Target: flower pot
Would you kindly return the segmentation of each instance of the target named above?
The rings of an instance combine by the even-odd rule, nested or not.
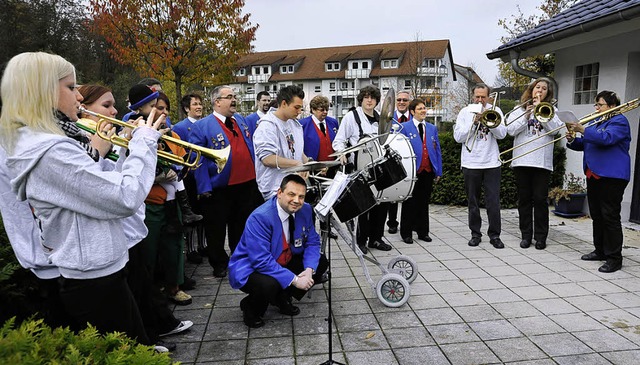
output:
[[[562,198],[554,203],[555,209],[553,212],[554,214],[565,217],[578,217],[584,215],[583,211],[584,201],[586,197],[587,193],[576,193],[569,195],[570,199],[566,199]]]

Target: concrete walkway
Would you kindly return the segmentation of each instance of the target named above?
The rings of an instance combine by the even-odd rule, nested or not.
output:
[[[399,254],[408,255],[417,262],[420,274],[410,286],[411,294],[407,303],[397,309],[384,306],[373,291],[354,252],[341,240],[332,243],[333,360],[352,365],[393,364],[640,364],[640,234],[626,228],[623,269],[613,274],[600,274],[597,269],[601,263],[581,261],[580,255],[592,251],[591,220],[587,218],[569,219],[552,216],[547,250],[521,249],[516,210],[502,210],[502,239],[507,247],[501,250],[493,249],[485,235],[479,247],[469,247],[466,207],[431,206],[431,242],[402,243],[398,233],[384,238],[395,247],[391,252],[373,251],[375,258],[384,264]],[[310,298],[305,297],[298,305],[302,311],[297,317],[285,317],[270,307],[265,317],[266,325],[258,329],[248,329],[243,323],[239,303],[244,294],[229,287],[228,279],[215,279],[205,258],[205,263],[187,269],[197,281],[197,289],[190,292],[194,299],[192,305],[174,308],[178,318],[192,320],[195,324],[189,331],[166,339],[179,343],[172,359],[188,364],[269,364],[280,365],[321,364],[328,360],[327,287],[314,289]],[[382,277],[381,269],[368,263],[374,283]]]

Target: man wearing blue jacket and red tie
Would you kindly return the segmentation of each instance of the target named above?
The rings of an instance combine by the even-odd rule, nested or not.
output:
[[[332,145],[334,139],[339,125],[337,120],[327,116],[329,105],[329,101],[327,97],[319,95],[313,98],[310,102],[311,116],[301,119],[299,123],[303,126],[304,134],[304,152],[306,156],[311,158],[316,161],[334,161],[335,157],[329,157],[334,151]]]
[[[197,188],[198,197],[201,202],[201,206],[208,249],[209,262],[213,269],[214,277],[226,277],[229,257],[224,247],[227,226],[229,231],[228,239],[230,251],[233,252],[243,232],[246,219],[262,200],[257,187],[254,165],[254,151],[252,141],[253,130],[240,114],[236,113],[236,95],[231,87],[224,85],[214,88],[211,98],[214,108],[214,113],[193,124],[189,138],[191,143],[207,148],[220,149],[230,146],[231,150],[228,160],[223,170],[218,174],[218,167],[213,161],[203,158],[200,165],[194,172]]]
[[[433,188],[433,183],[438,181],[442,174],[442,159],[437,127],[425,121],[427,111],[425,103],[422,99],[414,99],[408,106],[413,119],[403,123],[400,132],[408,137],[416,156],[416,175],[417,179],[411,197],[402,204],[400,228],[400,233],[404,242],[409,244],[413,243],[412,232],[416,232],[420,240],[428,242],[433,241],[429,235],[429,209],[430,199]]]
[[[276,194],[253,212],[247,221],[244,232],[238,245],[230,258],[229,267],[229,283],[235,289],[239,289],[248,294],[240,303],[244,322],[248,327],[257,328],[264,325],[263,316],[269,304],[277,306],[282,314],[294,316],[300,313],[300,309],[292,304],[292,296],[299,300],[314,284],[322,281],[322,275],[328,268],[328,260],[321,252],[320,238],[315,230],[312,218],[312,207],[304,201],[306,190],[306,183],[300,175],[291,174],[284,177]]]

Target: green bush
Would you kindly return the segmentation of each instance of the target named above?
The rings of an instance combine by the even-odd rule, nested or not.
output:
[[[431,200],[433,204],[467,206],[467,201],[464,186],[464,180],[460,164],[461,144],[454,140],[452,131],[448,131],[439,133],[443,163],[443,175],[439,183],[435,185]],[[502,167],[501,172],[500,203],[502,208],[513,208],[517,206],[517,188],[513,171],[510,167]],[[554,171],[551,176],[550,187],[562,185],[565,171],[564,163],[566,159],[565,150],[558,143],[554,148]],[[498,141],[500,151],[507,150],[513,146],[513,137],[508,136],[503,139]]]
[[[76,335],[69,328],[60,328],[52,329],[44,324],[42,320],[32,320],[23,322],[18,328],[14,328],[14,320],[12,319],[4,324],[0,331],[0,363],[5,364],[107,364],[148,365],[173,363],[167,353],[156,353],[152,346],[144,346],[138,344],[121,333],[112,333],[105,335],[100,335],[94,327],[89,327]]]

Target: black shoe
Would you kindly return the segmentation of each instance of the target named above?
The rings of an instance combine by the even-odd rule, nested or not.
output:
[[[520,247],[524,249],[529,248],[531,244],[531,242],[530,240],[522,239],[520,243]]]
[[[606,257],[604,255],[600,255],[594,251],[594,252],[589,253],[582,256],[581,255],[581,260],[590,261],[602,261],[606,260]]]
[[[414,243],[412,238],[410,237],[403,237],[402,240],[403,242],[408,244],[412,244]]]
[[[314,283],[314,285],[322,284],[328,281],[329,281],[329,272],[328,270],[322,274],[319,280],[316,280]]]
[[[298,315],[300,312],[300,308],[294,305],[290,302],[287,302],[279,306],[279,312],[284,315],[294,316]]]
[[[536,241],[535,244],[535,248],[539,250],[544,250],[546,247],[546,242],[544,241]]]
[[[608,260],[598,269],[599,272],[606,273],[612,273],[616,271],[621,269],[622,265],[622,260],[618,261]]]
[[[481,241],[481,238],[479,237],[472,237],[470,241],[469,239],[468,245],[474,247],[479,245]]]
[[[176,198],[178,201],[182,214],[182,223],[185,225],[190,225],[198,222],[202,220],[203,216],[193,212],[189,202],[188,196],[186,190],[176,191]]]
[[[426,242],[432,242],[432,238],[428,235],[423,235],[425,236],[418,236],[418,239]]]
[[[176,343],[159,340],[157,342],[156,340],[155,346],[160,346],[164,347],[170,352],[172,352],[176,350]]]
[[[375,248],[384,251],[389,251],[392,249],[391,245],[390,245],[379,240],[375,240],[377,241],[369,242],[368,247],[371,248]]]
[[[203,260],[202,261],[202,257],[199,252],[195,251],[191,252],[188,252],[186,255],[187,261],[194,264],[201,264]]]
[[[359,249],[361,250],[363,254],[367,254],[368,252],[367,246],[364,244],[358,244]]]
[[[214,276],[219,278],[223,278],[227,276],[227,268],[225,267],[217,267],[213,269],[213,274]]]
[[[246,301],[248,297],[244,297],[240,303],[240,307],[243,313],[243,321],[245,325],[251,328],[259,328],[265,325],[265,323],[261,317],[257,315],[251,313],[249,309]]]
[[[501,249],[505,247],[503,243],[500,239],[501,238],[493,238],[495,239],[491,239],[490,242],[496,249]]]
[[[388,233],[391,234],[396,234],[398,232],[398,228],[396,227],[389,227],[388,229]]]
[[[336,240],[338,239],[338,235],[334,232],[333,231],[329,232],[329,235],[328,235],[330,239]]]
[[[178,287],[182,290],[191,290],[195,289],[196,285],[196,280],[184,276],[184,280],[182,285],[181,285]]]

